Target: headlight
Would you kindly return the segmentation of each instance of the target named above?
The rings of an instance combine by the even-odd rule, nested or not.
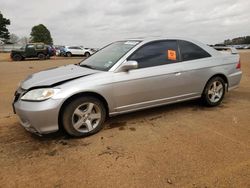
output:
[[[52,97],[58,92],[59,92],[59,89],[49,88],[42,88],[40,89],[36,89],[29,91],[21,97],[21,100],[34,101],[42,101],[48,99]]]

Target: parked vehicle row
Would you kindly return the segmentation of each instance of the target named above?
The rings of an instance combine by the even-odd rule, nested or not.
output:
[[[49,58],[56,55],[59,56],[71,57],[72,56],[83,56],[88,57],[97,51],[94,49],[89,48],[85,48],[78,46],[58,46],[46,45],[43,43],[30,43],[26,45],[21,47],[20,49],[12,50],[10,55],[11,59],[15,61],[19,61],[23,60],[27,58],[37,58],[40,60],[48,59]]]
[[[250,45],[244,44],[242,45],[233,45],[231,46],[237,49],[250,49]]]
[[[222,101],[226,92],[238,86],[240,82],[242,74],[240,67],[239,55],[235,49],[229,48],[232,53],[221,53],[229,47],[217,47],[221,52],[209,46],[196,41],[183,38],[151,38],[149,39],[137,39],[114,42],[100,50],[77,65],[68,65],[36,73],[22,81],[19,87],[15,93],[15,97],[13,103],[13,109],[20,118],[20,122],[25,129],[29,131],[40,135],[57,131],[60,128],[64,128],[69,135],[76,136],[87,136],[100,131],[107,116],[112,116],[139,110],[177,102],[201,98],[207,106],[218,106]]]

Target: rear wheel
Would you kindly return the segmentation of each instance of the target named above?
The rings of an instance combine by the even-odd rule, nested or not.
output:
[[[207,106],[215,106],[219,105],[222,101],[224,97],[226,89],[225,86],[225,81],[220,77],[215,77],[208,81],[208,82],[203,93],[203,100]]]
[[[43,53],[39,53],[38,55],[38,59],[41,60],[45,60],[46,58],[46,57]]]
[[[102,129],[106,116],[106,111],[104,106],[102,102],[99,100],[93,97],[82,97],[74,100],[66,106],[62,114],[62,120],[63,126],[67,133],[73,136],[74,136],[78,137],[91,135],[96,133]]]
[[[13,60],[16,61],[20,61],[24,58],[19,54],[15,54],[13,57]]]
[[[87,51],[85,54],[85,57],[89,57],[90,55],[89,51],[88,53]]]

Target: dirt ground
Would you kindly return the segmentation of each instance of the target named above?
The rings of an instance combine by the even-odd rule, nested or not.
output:
[[[203,188],[208,187],[245,188],[250,186],[250,51],[240,51],[243,73],[244,74],[239,88],[227,94],[222,105],[215,108],[209,108],[203,107],[196,101],[182,103],[156,108],[119,116],[106,121],[106,128],[97,134],[86,138],[73,139],[63,134],[55,134],[40,138],[27,132],[19,125],[17,116],[12,113],[11,104],[14,92],[19,82],[31,73],[51,67],[79,62],[80,58],[65,59],[59,58],[43,61],[31,60],[33,61],[15,62],[9,61],[9,54],[0,54],[0,187],[123,187],[198,187]]]

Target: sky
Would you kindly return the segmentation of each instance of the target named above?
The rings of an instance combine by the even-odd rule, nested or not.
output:
[[[68,45],[82,45],[85,47],[100,47],[116,40],[141,37],[168,36],[186,37],[195,39],[208,44],[212,44],[222,42],[226,39],[241,36],[250,35],[250,0],[136,0],[63,0],[0,0],[0,10],[4,16],[10,20],[11,24],[8,28],[10,32],[15,34],[20,37],[27,36],[29,38],[32,26],[40,24],[44,24],[50,31],[55,44]]]

